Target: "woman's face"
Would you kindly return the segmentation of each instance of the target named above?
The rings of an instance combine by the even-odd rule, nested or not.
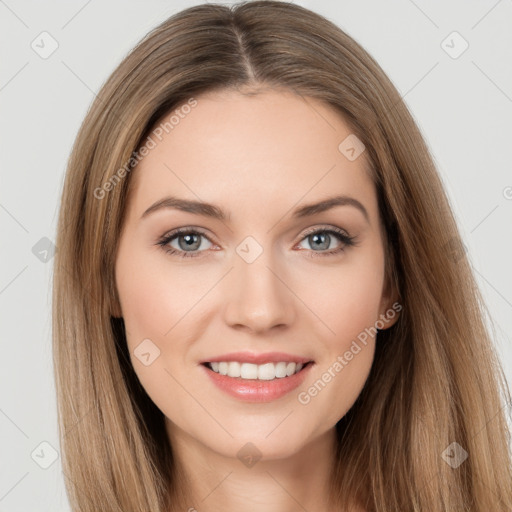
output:
[[[189,108],[181,108],[167,127],[153,130],[146,154],[133,172],[134,181],[116,262],[116,280],[132,365],[147,393],[165,416],[168,430],[232,458],[249,441],[269,460],[295,453],[335,426],[356,400],[368,376],[374,353],[374,327],[388,328],[394,321],[389,313],[393,301],[384,291],[384,249],[375,188],[365,169],[366,155],[339,114],[323,103],[286,92],[268,91],[251,97],[235,92],[224,91],[198,96]],[[326,206],[304,208],[339,196],[345,198]],[[206,366],[214,360],[218,374]],[[289,363],[302,361],[302,369]]]

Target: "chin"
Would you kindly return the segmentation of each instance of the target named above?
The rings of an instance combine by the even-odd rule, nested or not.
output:
[[[295,455],[301,451],[312,439],[304,432],[290,432],[290,425],[287,421],[285,426],[283,421],[283,425],[276,428],[276,424],[270,425],[265,429],[264,434],[260,428],[252,430],[245,429],[245,432],[239,429],[240,434],[228,439],[227,436],[221,436],[224,438],[215,440],[210,437],[203,439],[203,443],[214,451],[223,456],[232,458],[236,457],[242,461],[246,458],[256,458],[261,461],[270,461],[286,459]],[[283,426],[283,432],[277,431]]]

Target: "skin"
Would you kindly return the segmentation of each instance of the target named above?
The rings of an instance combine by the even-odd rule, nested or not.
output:
[[[296,511],[299,504],[307,510],[328,511],[326,483],[332,470],[336,423],[346,414],[363,388],[373,361],[375,338],[369,338],[366,345],[306,406],[298,402],[297,393],[308,389],[346,351],[361,332],[373,325],[397,299],[385,286],[383,233],[375,188],[367,172],[365,154],[350,162],[337,146],[352,132],[339,113],[317,100],[275,90],[262,90],[253,97],[226,90],[197,96],[197,106],[175,126],[137,166],[116,260],[116,281],[133,367],[146,391],[165,416],[168,435],[180,466],[189,478],[187,506],[210,511],[235,511],[249,508],[253,511]],[[281,351],[308,357],[315,361],[304,384],[284,397],[269,403],[243,403],[214,386],[199,363],[209,357],[240,350],[256,352]],[[184,258],[166,253],[157,241],[173,229],[190,226],[204,231],[198,257]],[[225,221],[165,207],[140,219],[146,208],[168,195],[214,203],[231,214]],[[354,206],[339,206],[306,218],[292,219],[293,209],[335,195],[346,194],[362,202],[368,213],[368,219]],[[314,250],[315,242],[303,234],[308,228],[338,227],[357,239],[357,244],[331,256],[320,253],[344,246],[333,234],[327,249]],[[264,252],[250,265],[235,250],[248,235],[256,239]],[[160,355],[147,367],[133,353],[143,339],[149,339],[160,349]],[[263,456],[253,467],[246,467],[237,457],[238,450],[251,441]],[[182,236],[168,243],[176,250],[187,248]],[[382,327],[390,327],[399,315]]]

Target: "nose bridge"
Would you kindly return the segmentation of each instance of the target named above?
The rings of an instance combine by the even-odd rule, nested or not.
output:
[[[288,324],[292,322],[294,317],[293,302],[293,296],[282,281],[286,282],[285,275],[281,276],[278,265],[271,249],[258,249],[252,241],[248,240],[245,245],[244,241],[238,246],[234,267],[227,285],[231,288],[227,294],[228,302],[226,309],[226,322],[232,326],[244,326],[253,331],[263,331],[278,325]]]

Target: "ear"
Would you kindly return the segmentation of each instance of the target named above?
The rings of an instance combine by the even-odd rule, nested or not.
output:
[[[400,296],[396,287],[391,281],[390,279],[386,279],[386,284],[382,296],[379,309],[379,314],[378,325],[383,327],[378,327],[379,330],[385,330],[390,328],[397,322],[403,307],[400,301]]]

